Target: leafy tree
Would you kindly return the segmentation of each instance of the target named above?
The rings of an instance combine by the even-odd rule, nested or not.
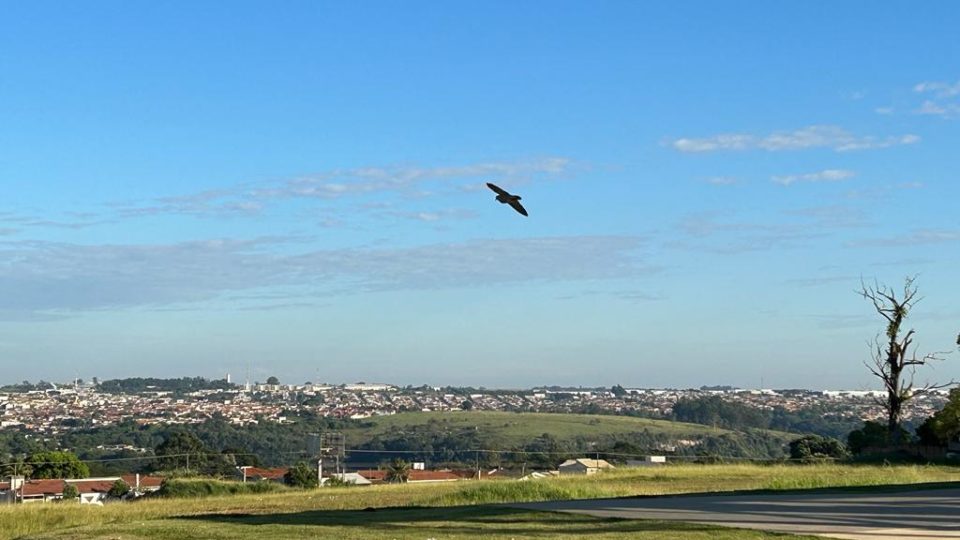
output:
[[[611,388],[611,391],[614,396],[618,398],[622,397],[628,394],[627,390],[623,387],[618,384]]]
[[[178,395],[199,390],[220,390],[233,388],[236,386],[222,379],[216,380],[209,380],[202,377],[186,377],[169,379],[137,377],[133,378],[98,381],[94,379],[99,391],[110,393],[135,393],[151,391],[160,391],[173,392]]]
[[[162,443],[155,448],[155,455],[159,458],[156,463],[157,468],[163,470],[182,468],[189,470],[201,469],[206,465],[207,457],[207,450],[200,439],[192,433],[184,431],[179,431],[170,434]]]
[[[872,362],[866,364],[871,373],[881,380],[887,395],[885,399],[878,402],[887,413],[887,431],[889,440],[896,445],[902,441],[902,417],[904,405],[918,396],[928,393],[932,390],[952,385],[953,381],[943,384],[928,383],[915,388],[913,377],[916,368],[928,365],[932,361],[941,359],[935,354],[929,354],[918,358],[916,348],[912,348],[915,332],[912,328],[903,332],[903,325],[911,310],[919,300],[913,277],[907,277],[901,294],[891,287],[879,285],[869,286],[862,283],[859,294],[872,303],[874,308],[886,321],[885,340],[877,337],[873,346]]]
[[[74,485],[70,484],[65,484],[62,493],[61,502],[75,502],[79,497],[79,491]]]
[[[889,446],[893,441],[887,429],[883,424],[873,421],[866,421],[861,429],[852,431],[848,436],[848,447],[853,454],[860,454],[865,450],[869,448],[883,448]],[[899,432],[896,440],[905,440],[910,436],[902,427],[898,427]]]
[[[474,403],[470,400],[465,400],[461,403],[460,407],[462,410],[469,411],[473,409],[474,407]]]
[[[89,476],[89,467],[80,461],[77,456],[67,451],[47,451],[33,454],[26,460],[33,467],[32,477],[40,479],[83,478]]]
[[[225,456],[232,466],[237,467],[245,466],[260,467],[262,466],[259,456],[236,447],[230,447],[222,450],[221,454]]]
[[[706,397],[689,399],[685,398],[677,401],[673,407],[673,419],[678,421],[689,422],[732,429],[759,428],[767,428],[771,422],[771,416],[769,412],[742,404],[724,401],[719,395]]]
[[[933,428],[933,417],[931,416],[926,419],[921,425],[916,428],[915,432],[921,445],[930,446],[942,446],[946,441],[941,440]]]
[[[940,444],[944,444],[952,440],[956,440],[960,433],[960,388],[953,388],[949,395],[948,401],[942,409],[936,413],[928,420],[929,424],[929,428]]]
[[[308,488],[314,488],[318,486],[317,471],[305,462],[301,462],[290,468],[284,476],[284,482],[288,485],[293,487]]]
[[[3,478],[11,476],[31,476],[33,471],[33,466],[22,459],[18,459],[18,460],[0,465],[0,478]]]
[[[411,469],[410,463],[400,458],[396,458],[387,466],[385,480],[390,483],[405,483],[408,481]]]
[[[809,435],[792,441],[789,445],[791,459],[807,461],[835,458],[836,459],[842,459],[848,457],[849,453],[845,445],[840,441],[832,438],[824,437],[817,435]]]
[[[117,479],[111,487],[107,494],[110,497],[119,499],[129,493],[131,489],[129,485],[121,479]]]
[[[278,378],[274,376],[267,377],[266,384],[271,385],[276,385],[280,384],[280,382]]]

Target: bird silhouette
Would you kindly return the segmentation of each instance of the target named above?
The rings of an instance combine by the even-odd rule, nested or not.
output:
[[[489,182],[485,184],[493,191],[497,193],[496,200],[503,204],[508,204],[519,213],[524,216],[528,216],[528,214],[524,207],[520,204],[521,197],[517,195],[513,195],[499,187]]]

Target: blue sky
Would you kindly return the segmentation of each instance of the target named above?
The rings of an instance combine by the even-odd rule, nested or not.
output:
[[[4,380],[183,375],[334,382],[357,380],[517,387],[541,384],[658,386],[741,385],[874,388],[863,362],[880,325],[870,306],[854,293],[862,278],[896,285],[915,273],[924,299],[913,314],[921,352],[952,349],[960,327],[958,169],[960,162],[960,42],[955,35],[960,8],[950,2],[915,3],[607,2],[283,2],[90,2],[79,4],[35,2],[5,6],[0,43],[0,345]],[[494,201],[486,180],[521,194],[531,216],[526,219]],[[960,352],[917,380],[960,378]]]

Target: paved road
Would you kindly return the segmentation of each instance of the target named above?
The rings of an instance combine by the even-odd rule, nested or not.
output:
[[[809,534],[853,540],[891,540],[898,539],[921,540],[960,538],[960,488],[885,493],[775,494],[652,497],[548,502],[516,505],[523,508],[588,514],[593,516],[637,519],[670,520],[802,534]]]

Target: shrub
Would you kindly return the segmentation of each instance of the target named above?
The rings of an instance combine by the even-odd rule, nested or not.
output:
[[[848,436],[848,445],[851,452],[860,455],[864,450],[871,449],[880,449],[889,447],[892,445],[886,425],[873,421],[866,421],[861,429],[852,431]],[[909,435],[901,426],[899,440],[904,441],[909,441]]]
[[[75,502],[79,497],[79,491],[74,485],[70,484],[66,484],[63,489],[62,496],[62,502]]]
[[[121,479],[117,479],[111,487],[107,494],[110,498],[121,498],[127,494],[131,489],[129,485]]]
[[[190,498],[253,493],[264,493],[280,491],[285,489],[282,485],[272,482],[249,482],[245,483],[232,481],[213,480],[209,479],[203,480],[171,479],[163,482],[161,489],[155,495],[159,497],[180,498]]]
[[[844,444],[840,441],[832,438],[815,435],[809,435],[792,441],[789,445],[791,458],[796,460],[809,461],[828,459],[843,459],[849,457],[849,453]]]
[[[318,486],[317,472],[311,466],[304,462],[301,462],[290,468],[284,476],[284,482],[291,487],[310,488],[314,488]]]

